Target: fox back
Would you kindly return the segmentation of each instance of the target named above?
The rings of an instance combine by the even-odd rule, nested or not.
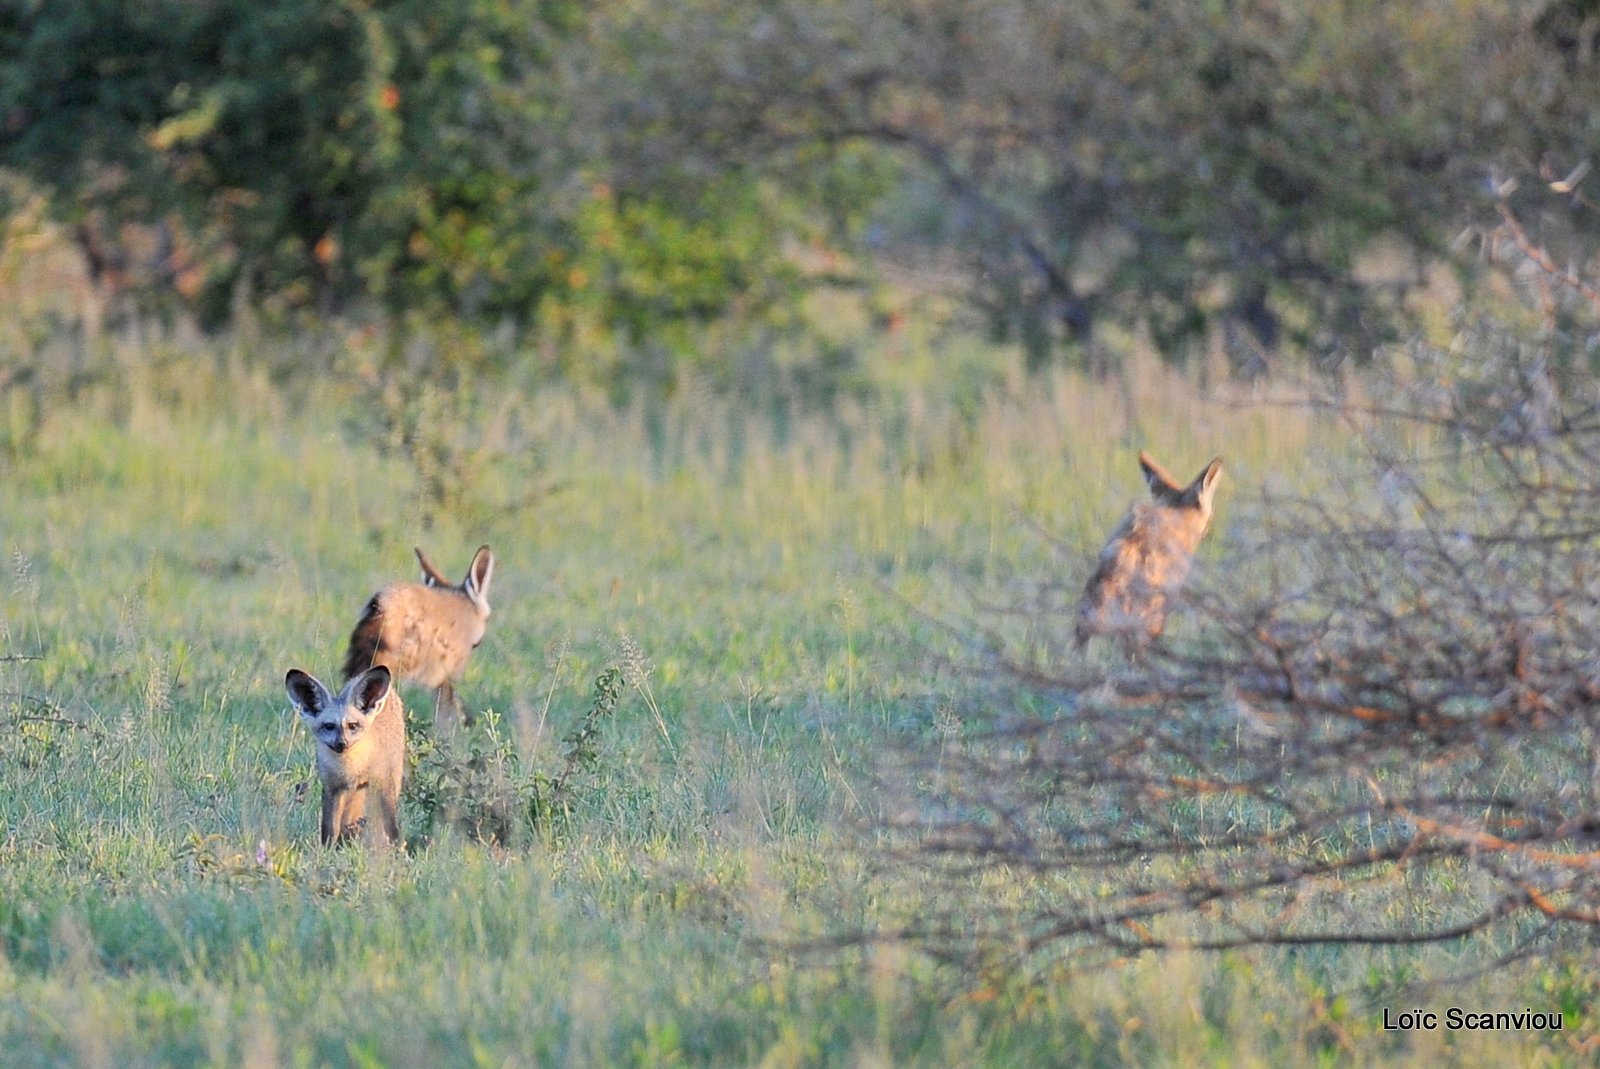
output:
[[[325,845],[336,844],[352,836],[362,824],[368,790],[377,795],[383,837],[390,843],[399,842],[399,800],[404,770],[405,722],[403,705],[388,668],[380,665],[356,675],[335,696],[311,674],[292,668],[285,676],[286,691],[317,743],[316,766],[323,790],[321,840]]]
[[[381,663],[401,678],[437,690],[434,715],[437,728],[445,728],[456,720],[467,721],[466,709],[457,703],[454,685],[490,623],[490,582],[494,577],[494,555],[489,546],[480,546],[460,584],[450,583],[419,548],[415,556],[422,568],[422,583],[393,583],[372,596],[350,636],[350,646],[344,657],[344,680]]]
[[[1212,520],[1214,495],[1222,468],[1221,457],[1215,458],[1188,486],[1180,486],[1148,453],[1140,452],[1139,463],[1153,497],[1131,507],[1104,548],[1080,602],[1075,638],[1080,649],[1095,634],[1115,635],[1134,646],[1141,646],[1161,634],[1169,605],[1186,580],[1196,549]]]
[[[416,552],[424,576],[421,583],[398,582],[382,589],[369,600],[350,638],[343,673],[347,680],[375,665],[386,665],[396,677],[437,689],[441,706],[453,703],[453,681],[461,675],[474,648],[483,640],[491,611],[487,596],[495,565],[492,550],[486,545],[477,550],[464,581],[451,585],[439,572],[419,547]]]

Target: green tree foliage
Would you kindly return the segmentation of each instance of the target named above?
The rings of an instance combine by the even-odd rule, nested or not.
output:
[[[1532,12],[1496,2],[1225,0],[1217,3],[1151,4],[1120,0],[1043,4],[1022,0],[780,0],[755,6],[730,0],[628,8],[609,39],[617,50],[644,59],[621,126],[640,140],[640,159],[692,155],[710,168],[767,152],[788,160],[812,145],[867,144],[893,153],[910,167],[890,237],[927,246],[964,264],[974,300],[1042,361],[1061,338],[1085,341],[1107,321],[1146,328],[1167,353],[1182,353],[1188,340],[1220,326],[1241,361],[1263,363],[1288,342],[1303,350],[1361,349],[1390,326],[1420,262],[1443,256],[1445,242],[1484,209],[1490,167],[1531,172],[1548,159],[1568,166],[1592,152],[1600,133],[1600,89],[1590,52],[1570,47],[1563,66]],[[1378,280],[1360,262],[1382,243],[1399,255]]]
[[[1141,330],[1175,358],[1218,336],[1241,367],[1264,368],[1285,348],[1338,359],[1394,331],[1428,266],[1456,261],[1446,242],[1493,207],[1491,174],[1559,178],[1593,155],[1600,138],[1595,0],[1505,4],[1497,0],[1219,0],[1204,3],[996,0],[686,0],[674,4],[563,0],[82,0],[69,4],[16,0],[0,7],[0,164],[29,178],[89,240],[129,219],[181,234],[204,282],[193,285],[206,319],[219,322],[242,294],[279,307],[330,310],[373,300],[392,311],[531,321],[558,332],[614,332],[681,356],[691,348],[674,324],[765,307],[796,292],[795,238],[960,267],[968,299],[1038,362],[1113,325]]]
[[[111,0],[8,8],[3,37],[7,54],[0,96],[6,120],[2,162],[41,182],[67,217],[100,214],[118,222],[178,221],[208,248],[213,291],[247,269],[262,292],[273,293],[288,285],[311,287],[322,302],[335,301],[342,290],[335,249],[341,232],[353,227],[378,184],[387,131],[363,62],[369,52],[361,17],[347,6],[308,0],[259,9],[241,2],[126,4]]]
[[[603,159],[581,156],[560,57],[580,44],[584,7],[566,0],[473,0],[453,5],[421,0],[151,0],[90,0],[84,4],[12,4],[0,13],[0,162],[48,190],[60,214],[90,227],[132,221],[178,228],[194,244],[206,278],[198,299],[206,319],[220,322],[240,287],[271,306],[337,310],[359,299],[376,299],[392,311],[444,309],[471,317],[527,319],[542,307],[584,307],[606,325],[642,333],[663,319],[712,314],[749,289],[757,265],[777,246],[772,229],[750,226],[749,190],[722,179],[732,211],[707,210],[702,193],[682,211],[665,203],[671,188],[619,200],[605,191]],[[598,210],[613,220],[595,242]]]

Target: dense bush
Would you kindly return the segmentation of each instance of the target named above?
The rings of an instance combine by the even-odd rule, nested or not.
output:
[[[640,91],[630,109],[604,116],[599,125],[644,139],[650,160],[688,158],[726,167],[765,153],[800,161],[813,146],[870,145],[904,162],[904,177],[880,218],[882,241],[924,251],[965,268],[970,298],[1042,361],[1060,338],[1086,341],[1105,323],[1141,326],[1168,355],[1182,355],[1187,340],[1221,327],[1237,364],[1262,366],[1284,347],[1328,356],[1363,355],[1395,326],[1406,293],[1424,280],[1423,264],[1446,258],[1444,244],[1487,207],[1486,176],[1570,167],[1591,153],[1597,132],[1592,52],[1569,48],[1561,64],[1550,29],[1502,4],[1357,3],[1332,7],[1281,0],[1178,6],[1102,2],[1045,6],[1016,0],[743,4],[700,0],[693,4],[630,9],[612,47],[638,60]]]
[[[1475,272],[1447,243],[1492,207],[1485,193],[1509,176],[1557,182],[1590,157],[1600,134],[1592,5],[1571,0],[1522,7],[1491,2],[1316,5],[1285,0],[1154,6],[1111,0],[1045,6],[1016,0],[785,0],[760,6],[720,0],[672,4],[311,0],[15,4],[0,10],[0,161],[45,192],[103,281],[127,272],[129,222],[152,228],[150,273],[215,324],[244,303],[327,311],[355,305],[539,325],[564,340],[601,330],[680,358],[691,348],[672,325],[732,312],[748,319],[795,295],[802,248],[824,251],[814,277],[859,281],[859,267],[886,256],[959,274],[962,297],[1040,364],[1066,341],[1083,348],[1111,326],[1140,330],[1173,359],[1217,340],[1239,369],[1263,371],[1285,350],[1335,362],[1395,335],[1438,264]]]
[[[243,299],[270,309],[336,311],[360,302],[401,313],[450,311],[469,319],[529,321],[548,308],[581,308],[600,323],[642,334],[660,323],[711,314],[760,292],[775,238],[735,180],[683,193],[664,187],[620,199],[605,186],[604,160],[591,154],[571,116],[574,90],[561,56],[583,46],[584,8],[557,0],[442,5],[407,1],[289,0],[271,4],[221,1],[8,5],[0,15],[0,163],[29,177],[75,231],[98,282],[110,286],[150,281],[179,292],[203,321],[220,325]],[[127,231],[130,223],[156,235],[139,244]]]

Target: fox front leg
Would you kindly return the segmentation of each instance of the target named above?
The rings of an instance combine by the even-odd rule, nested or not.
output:
[[[321,831],[321,838],[324,845],[338,845],[353,837],[358,831],[364,816],[365,800],[365,788],[344,788],[324,792]]]
[[[387,842],[392,845],[398,845],[401,841],[399,822],[399,787],[396,783],[392,789],[381,789],[378,793],[378,807],[383,833]]]
[[[347,791],[340,789],[325,789],[322,798],[320,836],[323,847],[333,845],[342,829],[342,817]]]

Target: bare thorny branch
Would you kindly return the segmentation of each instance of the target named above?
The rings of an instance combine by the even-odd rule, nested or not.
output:
[[[1403,945],[1456,940],[1509,925],[1527,947],[1533,931],[1600,924],[1600,412],[1588,355],[1554,330],[1532,336],[1492,324],[1465,330],[1448,352],[1415,345],[1374,390],[1382,405],[1329,404],[1359,444],[1360,461],[1338,489],[1309,497],[1234,501],[1234,529],[1187,594],[1187,619],[1134,663],[1075,657],[1064,637],[1080,574],[1038,580],[1023,598],[976,609],[976,655],[995,688],[994,710],[932,753],[911,749],[884,770],[885,787],[914,794],[876,829],[889,844],[885,872],[930,875],[937,890],[910,921],[878,936],[912,940],[940,958],[965,961],[1112,960],[1149,949],[1318,944]],[[1570,278],[1573,304],[1593,306],[1596,289],[1544,262],[1506,208],[1509,242],[1559,283]],[[1054,703],[1007,701],[1015,693],[1052,696]]]

